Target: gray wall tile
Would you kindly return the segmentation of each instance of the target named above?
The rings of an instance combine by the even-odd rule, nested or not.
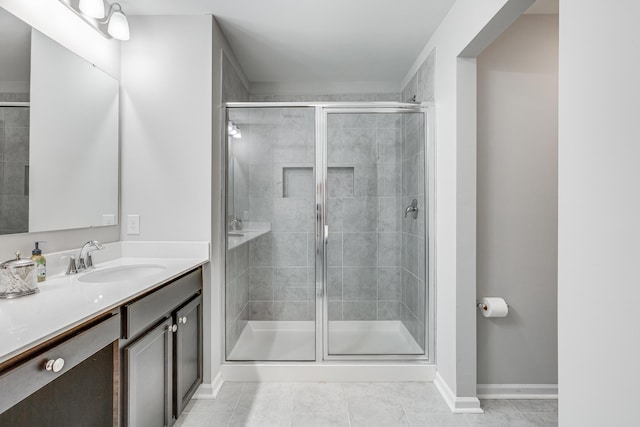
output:
[[[307,233],[279,233],[273,232],[273,239],[274,265],[279,266],[307,266]]]
[[[249,320],[273,320],[273,301],[250,301],[249,306]]]
[[[254,266],[269,266],[273,265],[272,250],[272,233],[268,233],[249,242],[248,246],[249,248],[249,265]]]
[[[272,169],[269,164],[254,164],[250,165],[249,174],[249,197],[256,198],[269,198],[273,197],[273,190]]]
[[[249,300],[273,300],[274,295],[273,288],[273,267],[249,267]]]
[[[305,302],[291,302],[276,301],[274,304],[274,313],[273,320],[289,321],[298,320],[304,319],[305,321],[308,317],[308,304]]]
[[[354,193],[355,181],[354,175],[355,173],[353,167],[329,167],[327,174],[327,189],[329,197],[353,197]]]
[[[327,266],[342,266],[343,262],[343,234],[330,232],[329,235],[327,247]]]
[[[362,268],[344,267],[343,280],[343,297],[344,301],[373,301],[377,300],[377,268]]]
[[[377,198],[345,198],[343,201],[343,225],[345,232],[368,231],[377,231],[378,203]]]
[[[370,162],[365,163],[357,163],[354,167],[354,197],[374,197],[378,196],[378,187],[379,179],[378,164]]]
[[[388,129],[378,129],[376,136],[378,147],[378,160],[385,162],[400,162],[402,159],[402,136],[401,129],[396,127]]]
[[[377,320],[377,303],[374,301],[367,301],[363,302],[359,301],[344,301],[343,304],[343,320]]]
[[[343,231],[343,199],[341,198],[329,197],[327,201],[326,214],[326,222],[329,227],[330,232],[338,232]]]
[[[402,199],[398,197],[382,197],[378,199],[378,232],[397,232],[402,231],[402,226],[404,223],[404,209],[402,205]]]
[[[308,232],[313,230],[312,225],[309,221],[310,217],[309,206],[308,200],[300,198],[275,198],[273,201],[273,207],[272,230],[275,232],[281,231],[286,232]]]
[[[342,146],[343,154],[343,162],[348,163],[359,163],[374,162],[378,160],[377,154],[376,133],[375,129],[344,129],[343,134]]]
[[[398,232],[394,233],[378,233],[378,266],[400,266],[402,261],[402,234]]]
[[[377,306],[377,320],[401,320],[401,313],[402,303],[398,301],[378,301]]]
[[[327,295],[329,301],[342,301],[343,297],[343,267],[327,267]]]
[[[345,266],[375,266],[377,262],[377,233],[360,232],[362,233],[344,233],[343,242],[343,261]]]
[[[378,300],[397,301],[402,301],[402,269],[399,267],[378,267]]]

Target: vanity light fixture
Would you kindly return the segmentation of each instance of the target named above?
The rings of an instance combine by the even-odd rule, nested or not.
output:
[[[80,11],[86,15],[96,19],[103,19],[105,16],[105,6],[103,0],[79,0],[78,7]]]
[[[109,14],[107,18],[108,28],[107,27],[108,34],[117,39],[125,41],[130,39],[130,35],[128,21],[125,14],[123,13],[121,5],[119,3],[115,3],[110,6]]]
[[[128,21],[119,3],[110,4],[104,0],[58,0],[70,9],[78,16],[107,38],[113,38],[124,41],[129,39],[130,35]]]

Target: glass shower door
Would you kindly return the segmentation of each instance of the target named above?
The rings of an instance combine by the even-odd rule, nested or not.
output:
[[[367,356],[392,355],[425,355],[426,302],[427,296],[425,218],[425,114],[419,110],[330,108],[326,110],[326,207],[325,214],[328,235],[324,260],[326,264],[325,341],[325,357],[353,355]]]
[[[310,361],[316,359],[315,234],[315,203],[314,180],[315,150],[315,109],[311,107],[289,107],[285,108],[263,107],[227,107],[227,234],[225,302],[226,324],[226,359],[232,361]]]

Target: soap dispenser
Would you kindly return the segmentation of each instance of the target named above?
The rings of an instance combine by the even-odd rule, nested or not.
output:
[[[36,263],[37,282],[42,282],[46,280],[46,258],[42,254],[42,252],[38,245],[41,243],[47,243],[44,241],[35,241],[35,247],[32,251],[31,259]]]

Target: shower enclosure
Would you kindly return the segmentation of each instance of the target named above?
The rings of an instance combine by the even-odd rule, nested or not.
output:
[[[227,361],[311,361],[356,359],[433,360],[433,293],[428,266],[430,210],[427,166],[431,156],[427,144],[431,110],[429,106],[397,103],[333,103],[329,104],[269,103],[231,103],[226,106],[227,131],[226,210],[225,356]]]

